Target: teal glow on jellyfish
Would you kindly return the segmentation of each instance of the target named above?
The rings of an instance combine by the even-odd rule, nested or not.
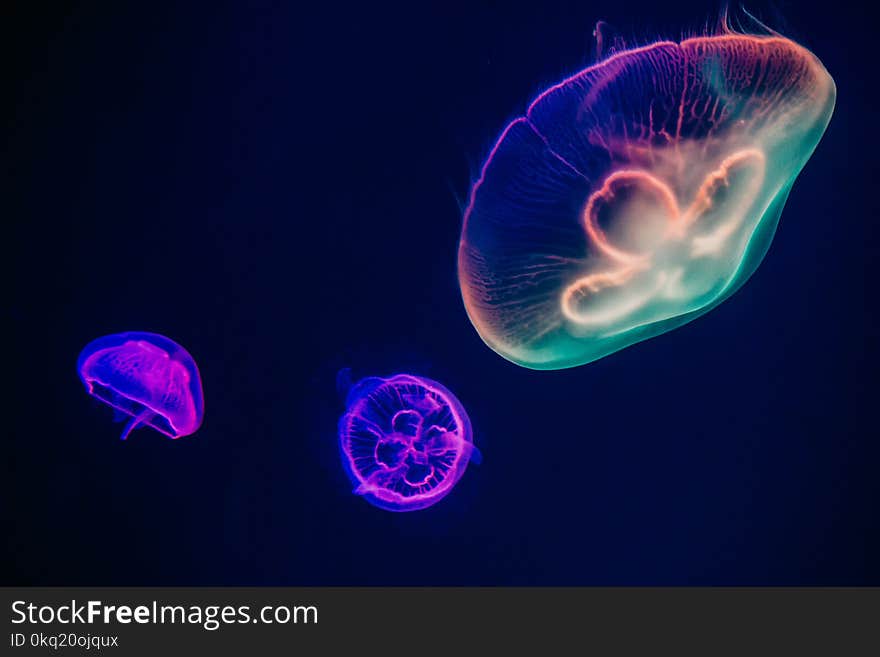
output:
[[[836,96],[835,84],[821,62],[807,49],[782,37],[726,34],[655,44],[618,53],[546,90],[531,103],[525,115],[508,125],[491,152],[470,194],[459,249],[459,283],[469,317],[484,341],[503,357],[531,369],[558,369],[580,365],[675,328],[709,311],[736,291],[756,269],[768,249],[790,188],[818,143],[830,119]]]

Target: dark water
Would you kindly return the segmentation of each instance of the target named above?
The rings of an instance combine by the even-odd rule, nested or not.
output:
[[[8,381],[2,581],[20,584],[880,584],[879,446],[876,432],[878,207],[870,26],[845,9],[781,3],[787,32],[816,52],[838,82],[838,105],[827,134],[795,185],[770,252],[751,282],[721,307],[690,325],[582,368],[543,373],[517,368],[486,349],[465,317],[453,267],[460,223],[458,202],[499,131],[544,87],[590,62],[592,25],[601,18],[639,40],[700,28],[708,17],[705,2],[573,2],[544,5],[481,2],[296,8],[293,3],[219,3],[212,9],[63,4],[7,9],[5,136],[4,242],[11,286],[2,303]],[[342,410],[335,375],[344,366],[359,376],[408,371],[428,376],[451,388],[468,409],[485,462],[469,469],[452,494],[434,508],[411,514],[384,513],[352,495],[337,455],[335,425]],[[160,332],[182,343],[199,362],[206,394],[206,421],[197,435],[174,442],[142,429],[122,443],[111,412],[85,396],[74,370],[79,349],[97,335],[132,330]]]

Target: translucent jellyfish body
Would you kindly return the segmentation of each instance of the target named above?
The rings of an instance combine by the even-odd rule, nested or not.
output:
[[[203,397],[201,380],[195,361],[185,349],[170,339],[157,334],[140,332],[127,332],[98,338],[83,348],[78,361],[78,371],[88,393],[130,418],[121,436],[123,440],[138,426],[148,426],[173,439],[194,433],[200,427],[203,417]]]
[[[438,502],[449,493],[463,474],[470,460],[479,461],[480,455],[472,441],[471,425],[462,405],[450,391],[435,381],[409,374],[397,374],[386,379],[375,377],[364,379],[350,389],[346,403],[347,409],[339,423],[339,439],[343,464],[354,486],[354,492],[379,508],[391,511],[412,511],[426,508]]]
[[[459,283],[469,317],[486,344],[507,359],[533,369],[556,369],[581,365],[689,322],[728,298],[753,273],[769,247],[790,188],[819,141],[832,115],[836,92],[832,78],[812,52],[783,37],[725,34],[652,45],[618,53],[539,94],[522,117],[509,124],[492,150],[472,191],[465,215],[459,251]]]

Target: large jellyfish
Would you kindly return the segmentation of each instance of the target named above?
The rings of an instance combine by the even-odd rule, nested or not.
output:
[[[101,337],[91,342],[83,349],[78,360],[78,371],[88,393],[130,418],[121,436],[124,441],[137,426],[148,426],[173,439],[194,433],[200,427],[203,417],[203,394],[199,371],[191,355],[173,340],[158,334],[141,332],[127,332]]]
[[[480,453],[473,444],[470,422],[461,404],[451,392],[438,383],[427,378],[406,374],[397,374],[386,379],[375,377],[366,378],[351,387],[346,400],[347,411],[339,421],[339,440],[343,464],[354,486],[354,492],[379,508],[391,511],[412,511],[426,508],[438,502],[449,493],[464,473],[469,461],[479,462]]]
[[[836,85],[816,55],[784,37],[735,34],[727,30],[722,35],[659,43],[618,53],[544,91],[502,132],[472,188],[465,214],[458,261],[460,287],[468,315],[484,341],[503,357],[531,369],[558,369],[580,365],[675,328],[709,311],[736,291],[756,269],[768,249],[791,186],[818,143],[830,119],[836,97]]]

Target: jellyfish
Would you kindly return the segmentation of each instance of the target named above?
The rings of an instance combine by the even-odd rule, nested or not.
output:
[[[435,381],[410,374],[397,374],[387,378],[371,377],[362,380],[351,387],[347,396],[345,413],[340,420],[338,428],[342,462],[354,486],[354,492],[381,509],[399,512],[420,510],[433,505],[449,494],[462,475],[470,461],[477,463],[481,460],[480,452],[473,444],[470,422],[463,406],[451,392]]]
[[[82,351],[78,360],[78,373],[89,394],[115,409],[121,416],[129,418],[120,438],[125,441],[131,432],[139,426],[151,427],[173,440],[194,433],[203,421],[203,395],[199,371],[191,355],[182,347],[170,339],[158,334],[142,332],[127,332],[102,337],[90,342]]]
[[[749,35],[725,29],[721,34],[653,44],[619,52],[545,90],[500,135],[472,188],[465,211],[458,256],[459,285],[468,317],[485,343],[504,358],[531,369],[560,369],[584,364],[678,327],[715,308],[746,282],[766,254],[793,182],[813,152],[830,120],[836,97],[835,83],[818,58],[805,48],[777,34]]]

